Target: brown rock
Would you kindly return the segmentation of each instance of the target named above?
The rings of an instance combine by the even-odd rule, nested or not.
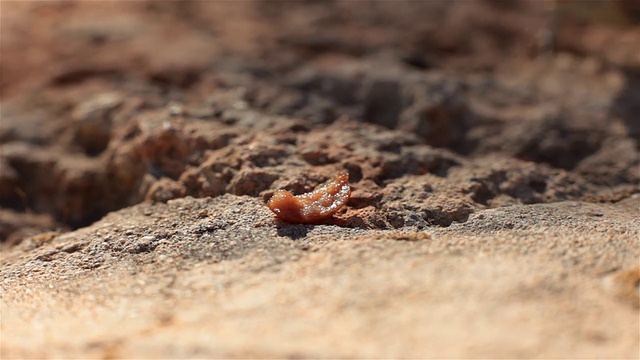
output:
[[[464,2],[156,2],[2,2],[2,55],[0,149],[0,276],[2,319],[2,356],[9,358],[240,358],[588,358],[630,358],[638,355],[639,180],[638,111],[640,88],[637,71],[640,40],[628,14],[626,1],[590,2],[490,1]],[[308,192],[341,170],[349,171],[353,197],[323,224],[289,224],[275,218],[264,203],[280,188],[299,194]]]

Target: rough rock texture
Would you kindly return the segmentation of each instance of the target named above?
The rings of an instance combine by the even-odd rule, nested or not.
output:
[[[507,2],[487,0],[471,2],[143,2],[2,2],[0,217],[3,357],[594,357],[637,357],[640,268],[640,132],[638,117],[640,100],[639,15],[632,2]],[[323,225],[289,225],[275,219],[264,203],[280,188],[303,194],[341,170],[348,170],[353,191],[349,203]]]
[[[290,225],[277,222],[259,198],[227,194],[213,199],[180,198],[163,203],[139,205],[108,215],[97,224],[71,233],[39,236],[23,242],[3,257],[2,279],[3,357],[15,357],[374,357],[555,357],[561,354],[577,357],[633,357],[638,355],[638,266],[640,225],[636,216],[622,206],[574,202],[510,206],[473,213],[466,222],[443,228],[388,230],[369,230],[328,225]]]

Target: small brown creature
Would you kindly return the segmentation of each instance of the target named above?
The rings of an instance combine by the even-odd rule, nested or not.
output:
[[[350,200],[351,189],[348,183],[349,176],[346,171],[339,171],[334,178],[320,185],[312,192],[296,196],[285,190],[278,190],[267,203],[268,207],[281,219],[293,223],[319,223],[329,218]]]

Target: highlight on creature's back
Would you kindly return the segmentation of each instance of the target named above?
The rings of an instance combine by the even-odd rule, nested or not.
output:
[[[351,194],[351,188],[348,183],[349,175],[346,171],[339,171],[334,178],[320,185],[314,191],[296,196],[286,190],[278,190],[271,198],[266,205],[275,213],[277,217],[285,221],[293,223],[318,223],[328,219],[348,202]]]

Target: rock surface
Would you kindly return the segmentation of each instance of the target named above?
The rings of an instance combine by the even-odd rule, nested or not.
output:
[[[2,358],[117,357],[459,357],[632,358],[639,354],[640,214],[640,166],[638,122],[640,58],[631,50],[640,48],[637,14],[623,0],[595,10],[609,17],[588,16],[598,5],[559,3],[554,11],[538,1],[486,2],[372,2],[243,2],[3,3],[2,122],[0,129],[0,201]],[[298,194],[310,191],[342,169],[349,171],[353,192],[349,203],[324,225],[292,225],[276,220],[264,203],[280,188]]]

